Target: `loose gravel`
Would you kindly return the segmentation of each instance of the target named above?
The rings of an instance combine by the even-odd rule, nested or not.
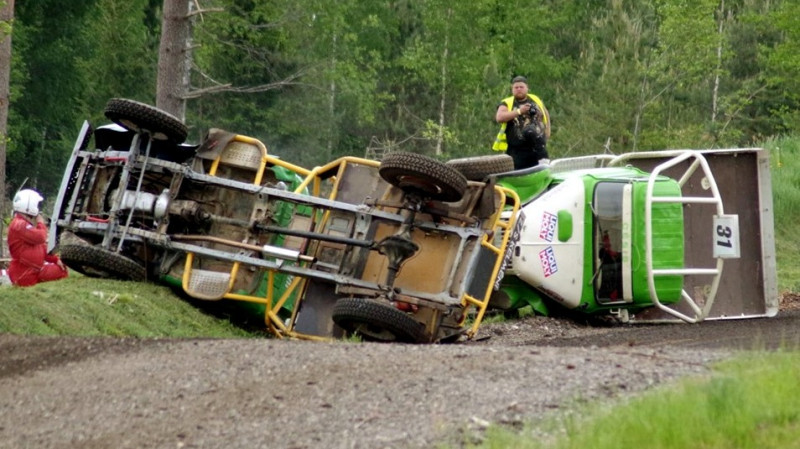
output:
[[[476,341],[447,345],[399,345],[344,342],[325,343],[268,339],[228,340],[172,340],[89,338],[35,338],[0,334],[0,448],[294,448],[427,448],[446,443],[458,448],[466,441],[477,441],[489,423],[515,428],[566,411],[585,401],[624,397],[686,376],[707,374],[711,363],[730,355],[730,349],[700,349],[669,345],[635,345],[624,335],[631,328],[593,327],[559,319],[533,317],[483,326]],[[584,343],[560,348],[549,343],[574,340],[604,342],[602,347]],[[663,325],[644,331],[670,333]]]

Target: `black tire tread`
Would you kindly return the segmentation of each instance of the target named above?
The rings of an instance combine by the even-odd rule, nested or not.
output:
[[[387,304],[364,298],[341,298],[335,305],[332,312],[332,317],[335,323],[347,331],[352,333],[358,323],[363,323],[382,328],[395,335],[395,342],[412,343],[424,343],[429,341],[423,325],[415,320],[409,315]]]
[[[455,202],[461,200],[467,188],[467,179],[457,170],[437,160],[421,154],[406,152],[392,152],[384,156],[379,167],[379,173],[384,180],[408,193],[422,194],[432,199],[448,202]],[[421,187],[411,187],[404,184],[403,177],[411,176],[426,180],[429,186]]]
[[[153,137],[158,139],[159,134],[163,134],[166,139],[159,140],[169,140],[178,144],[183,143],[188,135],[188,129],[186,125],[173,115],[149,105],[132,100],[119,98],[113,98],[108,101],[105,110],[106,117],[125,128],[135,132],[142,130],[148,131]],[[134,129],[130,124],[134,124],[139,129]]]
[[[59,246],[60,258],[67,266],[87,276],[128,281],[146,281],[146,268],[130,259],[120,254],[112,252],[103,248],[84,244],[66,244]]]
[[[481,181],[494,174],[509,172],[514,170],[514,165],[513,158],[507,154],[496,154],[498,155],[479,156],[454,159],[447,161],[446,165],[454,168],[471,181]]]

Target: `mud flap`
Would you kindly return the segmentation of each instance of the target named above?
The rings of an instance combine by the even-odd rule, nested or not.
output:
[[[313,281],[309,281],[294,324],[294,331],[300,334],[327,337],[340,338],[344,336],[344,332],[340,327],[336,325],[332,319],[332,312],[338,298],[335,284]]]
[[[472,273],[466,293],[476,298],[484,298],[486,293],[487,285],[494,284],[494,279],[490,279],[493,273],[491,268],[495,266],[498,257],[496,253],[484,247],[480,247],[474,266],[474,272]]]

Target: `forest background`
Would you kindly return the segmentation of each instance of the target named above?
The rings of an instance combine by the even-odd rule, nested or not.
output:
[[[703,149],[759,146],[768,140],[797,134],[800,125],[800,3],[795,0],[462,0],[183,0],[194,8],[189,39],[183,43],[191,70],[184,82],[185,120],[190,128],[189,142],[198,143],[209,128],[220,128],[261,139],[272,153],[298,165],[311,167],[343,155],[379,157],[385,151],[402,150],[449,158],[491,154],[491,144],[498,129],[493,117],[500,100],[509,94],[512,75],[527,75],[531,91],[543,99],[552,116],[551,159],[589,154],[682,148]],[[104,125],[103,108],[110,97],[123,97],[155,105],[163,9],[172,0],[17,0],[12,27],[0,22],[0,34],[11,30],[13,39],[6,147],[6,191],[10,196],[22,183],[53,196],[82,120]]]

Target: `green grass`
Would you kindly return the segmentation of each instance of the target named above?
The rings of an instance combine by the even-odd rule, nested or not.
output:
[[[710,376],[692,379],[675,386],[657,389],[611,407],[598,405],[581,408],[565,417],[550,420],[536,426],[529,426],[520,434],[495,426],[488,431],[486,443],[473,448],[566,449],[614,449],[637,448],[660,449],[704,448],[769,449],[800,448],[800,360],[800,351],[782,351],[770,353],[755,352],[718,364]],[[542,435],[555,435],[548,438]]]
[[[772,184],[776,242],[776,256],[778,276],[778,286],[781,291],[800,291],[800,265],[797,261],[797,255],[800,250],[800,237],[796,231],[798,219],[800,218],[800,138],[773,139],[762,145],[769,150],[771,156],[770,160]]]
[[[6,286],[0,287],[0,332],[26,335],[125,336],[150,337],[244,337],[258,335],[224,318],[224,312],[218,314],[223,318],[204,311],[217,312],[221,309],[210,304],[203,308],[182,299],[169,288],[153,284],[126,282],[88,278],[72,271],[69,278],[25,288]]]

